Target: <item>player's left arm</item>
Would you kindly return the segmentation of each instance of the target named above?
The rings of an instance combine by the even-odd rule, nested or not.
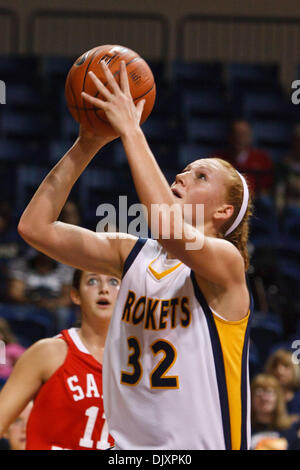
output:
[[[28,404],[36,395],[40,388],[47,379],[49,375],[49,369],[52,373],[57,367],[57,364],[61,365],[62,362],[61,357],[65,358],[65,341],[52,338],[48,338],[40,340],[29,347],[20,357],[14,366],[12,372],[0,393],[0,439],[11,424]]]
[[[118,85],[107,66],[101,62],[110,90],[106,88],[97,77],[90,73],[93,80],[100,93],[106,99],[104,101],[82,93],[83,97],[95,106],[103,109],[109,121],[121,138],[128,160],[136,189],[141,203],[146,206],[149,226],[153,231],[151,213],[153,205],[165,205],[166,213],[170,213],[169,208],[174,205],[174,197],[169,186],[154,157],[139,124],[143,106],[143,102],[139,102],[136,107],[133,101],[130,92],[127,74],[124,62],[121,63],[120,86]],[[237,283],[244,282],[244,264],[241,254],[231,243],[225,240],[205,236],[201,231],[184,221],[181,210],[182,238],[175,238],[177,220],[171,218],[170,229],[170,235],[168,239],[164,239],[162,219],[163,213],[162,209],[160,221],[155,228],[155,235],[160,243],[167,251],[187,265],[199,275],[209,281],[224,287]],[[187,249],[189,243],[199,247],[196,249]]]

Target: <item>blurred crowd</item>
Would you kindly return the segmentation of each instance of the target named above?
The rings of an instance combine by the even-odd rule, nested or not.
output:
[[[73,272],[73,268],[61,264],[41,253],[26,245],[18,234],[16,225],[11,223],[12,207],[6,202],[1,202],[0,208],[0,303],[34,307],[41,311],[47,311],[52,316],[54,331],[59,331],[70,324],[73,312],[69,294]],[[60,220],[66,223],[79,224],[80,220],[79,209],[73,201],[67,201],[60,216]]]

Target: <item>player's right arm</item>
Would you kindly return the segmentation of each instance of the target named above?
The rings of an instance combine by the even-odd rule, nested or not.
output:
[[[103,273],[121,278],[124,262],[136,241],[135,237],[127,235],[123,238],[112,238],[106,233],[97,233],[74,225],[62,223],[57,220],[73,186],[88,164],[103,145],[112,140],[111,136],[103,137],[97,137],[81,129],[80,135],[73,145],[42,182],[23,214],[19,222],[18,229],[19,233],[26,242],[43,253],[60,262],[83,270]],[[101,180],[98,184],[101,188]]]
[[[41,340],[29,347],[17,361],[9,378],[0,393],[0,439],[13,421],[17,418],[22,411],[35,396],[41,387],[64,361],[67,351],[67,346],[64,340],[53,338]]]

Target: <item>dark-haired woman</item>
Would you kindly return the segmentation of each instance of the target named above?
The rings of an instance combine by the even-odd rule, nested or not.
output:
[[[18,360],[9,379],[0,393],[0,437],[30,401],[35,400],[27,424],[26,450],[57,450],[61,449],[80,450],[99,450],[109,448],[114,442],[109,435],[103,409],[102,388],[102,358],[105,341],[120,283],[118,279],[111,276],[76,270],[74,274],[71,296],[72,301],[81,308],[81,327],[64,330],[54,338],[42,339],[30,347]]]

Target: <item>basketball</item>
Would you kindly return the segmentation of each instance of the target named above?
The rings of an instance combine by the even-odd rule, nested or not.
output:
[[[96,76],[106,85],[106,81],[100,63],[105,61],[119,85],[120,67],[120,61],[125,60],[131,94],[135,104],[144,99],[145,103],[141,119],[141,124],[147,119],[153,108],[156,95],[156,87],[154,78],[151,69],[144,59],[135,52],[125,47],[118,45],[104,45],[94,48],[81,55],[74,63],[68,73],[65,84],[65,93],[67,105],[70,112],[74,119],[78,122],[86,129],[91,131],[97,135],[104,135],[111,132],[112,130],[103,110],[94,107],[81,97],[82,91],[99,98],[105,100],[105,98],[101,97],[88,73],[89,71],[93,71]]]

